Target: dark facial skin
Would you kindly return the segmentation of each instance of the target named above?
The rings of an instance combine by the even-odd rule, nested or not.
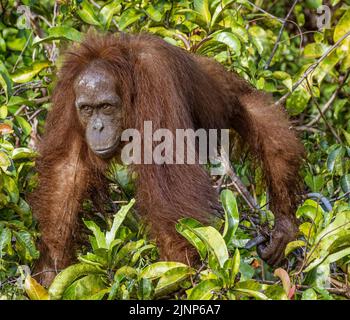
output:
[[[75,103],[80,120],[85,129],[86,140],[90,149],[98,156],[105,159],[112,158],[115,154],[119,144],[121,133],[121,120],[122,116],[121,103],[121,98],[117,95],[115,80],[112,75],[108,72],[100,64],[93,63],[78,76],[74,83],[74,90],[76,98]]]

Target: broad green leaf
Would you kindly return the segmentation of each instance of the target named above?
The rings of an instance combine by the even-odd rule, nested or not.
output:
[[[113,262],[115,265],[119,265],[119,266],[127,263],[131,265],[132,265],[138,261],[133,260],[133,257],[136,252],[137,254],[137,250],[144,246],[145,240],[141,239],[137,241],[132,241],[127,243],[120,249],[115,257]]]
[[[145,11],[150,18],[154,21],[156,22],[160,22],[162,19],[162,13],[158,10],[152,5],[148,5]]]
[[[329,46],[323,43],[310,43],[308,44],[307,44],[304,50],[304,56],[308,58],[312,58],[313,59],[321,57],[329,48]]]
[[[105,236],[99,227],[95,222],[83,220],[84,223],[89,230],[93,232],[98,248],[103,248],[108,249]]]
[[[224,210],[225,214],[225,223],[223,235],[225,241],[227,245],[228,245],[233,237],[234,236],[239,224],[239,213],[236,199],[232,191],[231,191],[227,189],[222,191],[220,196],[222,205],[223,205]]]
[[[3,89],[5,93],[6,101],[4,102],[8,102],[8,100],[12,94],[12,83],[10,75],[7,69],[2,61],[0,61],[0,85]]]
[[[7,117],[8,113],[8,109],[6,105],[4,105],[0,107],[0,119],[5,119]],[[1,76],[1,71],[0,73],[0,78]],[[0,82],[1,84],[1,79]]]
[[[306,0],[305,3],[308,8],[315,9],[319,8],[322,4],[323,1],[321,0]]]
[[[143,16],[144,16],[144,13],[134,8],[130,8],[130,9],[125,10],[122,14],[118,22],[119,29],[122,31],[126,29],[129,26],[138,20]]]
[[[213,40],[226,44],[237,56],[239,56],[241,52],[241,45],[240,41],[237,37],[237,36],[230,32],[223,31],[223,32],[216,33],[213,37]]]
[[[285,256],[287,256],[296,249],[302,247],[306,247],[307,244],[303,241],[301,240],[297,240],[289,243],[288,244],[285,249]]]
[[[112,242],[115,238],[116,234],[118,230],[125,218],[127,214],[135,202],[135,199],[133,199],[126,205],[122,206],[120,210],[114,215],[114,218],[112,226],[110,231],[106,232],[106,237],[105,235],[107,249],[108,248],[110,248]]]
[[[333,36],[334,42],[336,42],[340,39],[347,33],[350,31],[350,9],[348,9],[341,18],[337,24],[334,30],[334,34]],[[343,49],[348,50],[348,45],[347,41],[344,41],[343,44]]]
[[[202,17],[206,23],[208,27],[210,24],[211,19],[211,15],[209,7],[209,0],[194,0],[194,7],[195,11],[199,13]]]
[[[81,33],[77,30],[71,27],[65,26],[56,26],[58,27],[53,27],[49,29],[48,36],[47,36],[43,38],[35,37],[33,41],[33,46],[43,42],[46,42],[54,40],[62,40],[60,39],[76,42],[81,42],[83,37]]]
[[[122,8],[121,4],[119,3],[122,1],[118,0],[115,0],[109,3],[108,3],[101,8],[100,13],[101,20],[106,29],[108,29],[112,20],[114,15],[119,13]]]
[[[315,175],[307,174],[304,179],[307,185],[312,191],[313,192],[317,192],[321,191],[323,187],[325,182],[324,177],[323,175]]]
[[[343,133],[346,140],[348,146],[350,146],[350,133],[349,133],[343,129],[340,130],[343,132]]]
[[[140,278],[147,278],[152,280],[156,279],[160,277],[168,271],[175,268],[187,268],[189,267],[184,264],[179,262],[172,262],[160,261],[162,262],[157,262],[150,265],[144,268],[140,274]]]
[[[340,181],[341,187],[344,193],[346,193],[350,191],[350,174],[346,174],[348,175],[344,175],[341,179],[341,183]]]
[[[64,292],[62,299],[65,300],[92,300],[92,296],[93,297],[101,291],[106,289],[106,285],[105,281],[101,275],[91,274],[83,277],[73,282]],[[94,299],[99,298],[98,296]]]
[[[236,248],[235,253],[232,259],[232,269],[229,271],[231,272],[230,279],[230,284],[233,285],[234,285],[236,277],[239,271],[240,263],[240,253],[238,249],[237,250]]]
[[[297,218],[305,217],[311,220],[316,224],[317,224],[322,220],[324,212],[320,204],[315,201],[311,199],[307,199],[303,204],[303,205],[299,207],[296,213]]]
[[[36,249],[35,244],[32,237],[30,233],[24,230],[19,230],[21,231],[13,231],[13,235],[15,236],[16,240],[16,244],[17,250],[19,250],[20,251],[23,258],[28,261],[31,261],[35,259],[39,258],[39,251]]]
[[[25,279],[24,286],[24,288],[30,300],[49,300],[49,296],[48,291],[35,280],[35,279],[28,275]]]
[[[251,297],[255,298],[259,300],[269,300],[267,296],[264,294],[260,292],[247,289],[234,289],[234,292],[238,292]]]
[[[315,291],[311,288],[310,288],[306,290],[305,290],[302,295],[302,300],[317,300],[317,295]]]
[[[342,160],[345,154],[345,150],[344,148],[340,146],[334,150],[328,155],[327,162],[327,168],[330,173],[334,173],[334,172],[338,163],[339,166]]]
[[[336,241],[341,237],[345,237],[350,234],[350,211],[342,211],[337,214],[334,221],[325,228],[318,234],[316,238],[313,246],[307,256],[308,266],[305,270],[305,272],[309,271],[314,268],[325,260],[328,256],[330,254],[329,249],[332,245]]]
[[[316,228],[314,224],[309,222],[304,222],[299,226],[299,230],[304,237],[313,244],[314,240],[316,233]]]
[[[187,266],[185,267],[181,267],[173,268],[167,271],[163,274],[159,280],[155,289],[155,296],[158,297],[164,296],[170,293],[175,292],[180,288],[183,281],[187,279],[189,276],[194,274],[195,273],[193,269]]]
[[[87,0],[83,0],[80,4],[78,9],[77,12],[78,16],[86,23],[90,25],[100,26],[100,23],[94,9],[91,4]]]
[[[305,109],[308,103],[311,98],[311,96],[307,89],[302,85],[300,85],[287,100],[286,103],[286,107],[288,112],[291,116],[295,116],[303,112]]]
[[[221,288],[220,282],[218,280],[208,279],[210,280],[206,280],[202,281],[191,290],[189,296],[188,295],[188,300],[210,300],[213,296],[215,292],[220,290]]]
[[[4,175],[2,178],[4,183],[3,188],[9,196],[12,203],[17,204],[19,200],[19,191],[18,186],[15,180],[11,177],[7,175]]]
[[[27,39],[24,37],[20,37],[22,38],[13,38],[6,41],[6,45],[7,49],[14,51],[21,51],[24,49],[27,42]]]
[[[205,259],[207,252],[206,246],[202,240],[193,232],[193,228],[200,227],[204,227],[201,223],[194,219],[190,218],[184,218],[179,220],[179,223],[176,224],[176,230],[192,244],[196,249],[200,255],[201,259]]]
[[[19,148],[17,148],[12,151],[12,156],[11,156],[13,160],[26,159],[32,158],[36,156],[36,153],[29,149],[30,148],[21,147]]]
[[[32,130],[32,128],[30,124],[28,123],[26,119],[21,116],[15,116],[15,118],[17,122],[21,128],[24,136],[29,136]]]
[[[8,155],[4,152],[0,151],[0,168],[5,172],[6,172],[8,167],[11,165],[11,161]]]
[[[70,266],[59,273],[55,278],[49,289],[50,299],[54,300],[58,300],[62,298],[65,291],[75,280],[87,275],[93,274],[94,275],[102,275],[106,273],[98,267],[83,263],[80,263]]]
[[[1,229],[3,230],[0,229],[0,260],[4,255],[4,253],[6,249],[6,247],[11,246],[11,233],[10,229],[6,228]]]
[[[151,298],[151,296],[154,290],[151,280],[150,280],[146,278],[142,278],[139,282],[137,293],[137,295],[139,300],[150,300]]]
[[[220,16],[223,12],[226,7],[230,4],[234,2],[234,0],[225,0],[221,1],[218,1],[218,3],[213,14],[211,23],[211,27],[214,27],[215,23],[219,22],[219,18]]]
[[[283,288],[283,287],[278,284],[273,284],[275,285],[269,285],[264,292],[264,293],[269,299],[276,300],[289,300],[289,299]]]
[[[227,247],[225,241],[219,232],[214,228],[210,226],[206,227],[202,227],[192,229],[195,234],[206,244],[207,248],[213,255],[218,262],[221,268],[224,264],[228,258],[228,254]]]
[[[32,79],[41,71],[46,68],[50,66],[50,62],[37,62],[33,64],[30,67],[19,70],[15,73],[11,75],[11,78],[13,82],[18,83],[24,83],[28,82]]]

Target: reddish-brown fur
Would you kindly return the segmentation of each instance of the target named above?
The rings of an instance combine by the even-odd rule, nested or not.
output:
[[[172,131],[178,128],[234,128],[249,145],[252,151],[262,162],[271,198],[271,207],[279,221],[293,221],[285,226],[292,229],[293,237],[295,233],[294,209],[296,204],[295,195],[298,190],[298,170],[302,154],[302,149],[281,108],[274,106],[269,96],[254,89],[246,82],[233,73],[227,72],[222,66],[210,59],[193,55],[156,37],[148,35],[110,35],[106,36],[89,34],[82,44],[73,46],[66,55],[53,96],[53,108],[48,116],[45,135],[40,147],[41,156],[37,164],[40,184],[31,201],[41,229],[41,258],[37,270],[64,268],[74,259],[74,232],[77,221],[77,213],[84,197],[88,197],[90,189],[100,186],[106,163],[91,153],[84,140],[84,131],[79,122],[74,102],[73,81],[92,60],[100,59],[105,63],[107,71],[113,73],[123,102],[124,114],[123,127],[143,130],[143,121],[153,120],[153,130],[166,127]],[[217,194],[212,187],[207,172],[199,165],[136,165],[131,168],[137,172],[137,207],[150,224],[152,235],[158,242],[162,258],[183,261],[193,257],[186,249],[188,244],[175,232],[175,223],[180,217],[190,216],[202,221],[208,221],[210,214],[220,209]],[[43,282],[48,284],[54,274],[44,273]],[[286,240],[290,240],[291,236],[285,236]]]

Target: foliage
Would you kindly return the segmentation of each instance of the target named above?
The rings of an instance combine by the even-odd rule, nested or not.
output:
[[[350,297],[348,282],[350,278],[350,117],[349,109],[350,27],[350,1],[329,1],[331,17],[329,28],[317,29],[314,22],[321,1],[298,1],[288,21],[284,20],[291,6],[289,1],[208,0],[180,1],[155,0],[65,1],[8,0],[0,5],[0,295],[4,299],[147,299],[167,298],[190,299],[342,299]],[[287,267],[273,270],[259,259],[254,248],[246,250],[245,245],[251,240],[259,224],[266,223],[273,225],[273,216],[269,209],[261,169],[254,167],[245,153],[234,161],[234,169],[250,192],[256,199],[262,210],[248,215],[249,208],[228,183],[220,195],[226,218],[214,227],[205,226],[190,218],[180,220],[175,229],[198,250],[203,265],[198,268],[175,262],[157,261],[157,248],[148,239],[145,227],[138,222],[137,212],[132,212],[133,186],[125,168],[114,164],[107,175],[111,182],[110,213],[117,213],[112,217],[101,217],[90,202],[84,204],[85,229],[91,233],[78,254],[79,262],[62,271],[48,290],[40,286],[31,275],[30,269],[40,254],[34,245],[38,235],[26,197],[37,184],[34,166],[36,145],[42,133],[56,72],[60,64],[59,51],[72,41],[80,41],[90,27],[103,31],[148,32],[161,36],[170,43],[195,53],[211,57],[251,82],[253,86],[271,93],[283,102],[302,138],[307,151],[307,159],[301,173],[305,188],[305,198],[295,214],[301,221],[299,238],[286,247]],[[114,203],[129,203],[118,210]],[[223,184],[229,181],[224,177]]]

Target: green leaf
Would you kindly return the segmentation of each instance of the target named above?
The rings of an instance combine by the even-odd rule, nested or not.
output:
[[[102,275],[106,273],[96,266],[84,263],[80,263],[70,266],[59,273],[55,278],[49,289],[49,295],[52,300],[58,300],[62,298],[65,291],[75,280],[87,275],[93,274],[94,275],[100,274]]]
[[[349,133],[343,129],[340,130],[343,132],[343,133],[346,140],[348,146],[350,146],[350,133]]]
[[[56,26],[58,27],[53,27],[49,29],[48,34],[49,35],[43,38],[37,37],[34,38],[33,42],[33,46],[43,42],[46,42],[54,40],[67,40],[75,42],[81,42],[83,37],[81,33],[77,30],[71,27],[65,26]]]
[[[210,300],[213,296],[215,292],[215,291],[219,291],[221,288],[220,282],[217,280],[211,279],[206,280],[202,281],[191,290],[189,296],[188,295],[188,300]]]
[[[87,0],[83,0],[80,4],[77,13],[82,20],[86,23],[90,25],[100,26],[100,23],[97,16],[96,15],[94,9],[91,4]]]
[[[201,227],[192,229],[195,234],[205,243],[207,248],[213,255],[221,267],[223,267],[225,263],[228,258],[228,254],[227,247],[225,241],[219,232],[214,228],[210,226],[206,227]]]
[[[240,253],[238,249],[236,247],[235,253],[232,259],[232,266],[230,278],[230,284],[233,285],[234,285],[235,281],[235,279],[239,271],[240,263]]]
[[[169,294],[178,290],[183,282],[185,280],[191,275],[195,273],[193,269],[187,266],[185,267],[181,267],[173,268],[167,271],[163,274],[159,280],[155,289],[155,295],[157,298],[168,295]]]
[[[214,33],[213,40],[226,44],[238,57],[241,53],[241,43],[237,36],[230,32],[222,31],[224,32],[220,32],[215,34]]]
[[[286,107],[288,111],[288,112],[291,116],[295,116],[303,112],[305,109],[308,103],[311,98],[311,96],[307,89],[302,85],[300,85],[287,100],[286,103]]]
[[[341,18],[337,24],[334,30],[334,33],[333,37],[335,43],[336,42],[340,39],[347,33],[350,31],[350,9],[348,9]],[[347,49],[348,49],[348,45],[346,42],[348,41],[344,41],[343,44],[344,48]]]
[[[22,231],[13,231],[13,233],[16,238],[16,244],[17,250],[19,250],[20,251],[23,258],[28,261],[32,261],[33,259],[37,259],[39,256],[39,251],[36,249],[35,244],[31,235],[28,231],[20,230]]]
[[[202,240],[193,232],[193,228],[200,227],[204,227],[201,223],[194,219],[190,218],[184,218],[179,220],[179,223],[176,224],[176,230],[184,237],[195,247],[199,254],[202,260],[206,258],[207,252],[206,246]]]
[[[318,192],[322,190],[323,187],[325,182],[324,180],[324,176],[322,175],[317,175],[313,176],[309,174],[307,174],[305,178],[304,177],[305,182],[310,189],[314,192]]]
[[[194,0],[194,7],[195,11],[199,13],[208,26],[210,25],[211,17],[211,15],[209,7],[209,0]]]
[[[13,82],[18,83],[24,83],[28,82],[34,78],[39,72],[46,68],[50,66],[50,62],[37,62],[33,64],[30,67],[19,70],[15,73],[11,75],[11,78]]]
[[[144,14],[143,12],[134,8],[130,8],[130,9],[125,10],[122,14],[118,22],[119,29],[122,31],[126,29],[129,26],[141,18]]]
[[[132,265],[136,263],[137,259],[133,259],[133,257],[132,256],[136,254],[138,259],[139,255],[138,256],[137,250],[141,248],[144,245],[145,241],[144,239],[141,239],[137,241],[133,241],[128,243],[121,248],[117,254],[114,260],[114,264],[117,265],[129,264]]]
[[[135,199],[133,199],[126,205],[122,206],[120,210],[114,215],[114,218],[112,226],[110,231],[106,232],[106,236],[105,236],[107,248],[110,248],[112,242],[115,238],[116,234],[118,230],[125,218],[127,214],[135,202]]]
[[[236,199],[232,191],[231,191],[227,189],[222,191],[220,196],[222,205],[223,205],[224,210],[225,214],[225,223],[223,235],[225,241],[228,245],[235,234],[239,224],[239,213]]]
[[[32,130],[31,126],[23,117],[19,116],[15,116],[15,118],[17,122],[21,128],[25,137],[29,136]]]
[[[330,46],[323,43],[318,43],[308,43],[304,49],[304,55],[305,57],[315,59],[321,57],[330,47]]]
[[[255,298],[259,300],[269,300],[267,296],[264,294],[260,292],[252,290],[246,289],[234,289],[234,292],[238,292],[251,297]]]
[[[302,247],[306,247],[307,244],[303,241],[301,240],[297,240],[289,243],[288,244],[285,249],[285,256],[287,256],[296,249]]]
[[[305,290],[302,295],[302,300],[317,300],[317,295],[315,291],[311,288],[310,288],[306,290]]]
[[[120,3],[120,0],[115,0],[109,3],[108,3],[101,8],[100,13],[101,20],[106,29],[108,29],[112,20],[114,15],[119,13],[122,7]]]
[[[102,276],[94,274],[90,274],[83,277],[73,282],[64,292],[62,299],[65,300],[92,300],[92,297],[96,297],[94,299],[98,300],[102,299],[103,296],[106,292],[106,284]],[[101,292],[103,291],[103,295],[96,295]]]
[[[350,174],[346,174],[348,175],[344,175],[341,179],[341,183],[340,181],[341,187],[344,193],[346,193],[350,191]]]
[[[305,3],[306,1],[306,5],[308,8],[315,9],[319,8],[322,4],[323,1],[321,0],[306,0]]]
[[[143,269],[140,275],[140,278],[147,278],[151,280],[152,280],[156,279],[160,277],[168,271],[175,268],[187,268],[189,267],[184,264],[179,262],[172,262],[160,261],[162,262],[157,262],[152,264],[148,266]]]
[[[234,0],[221,0],[223,1],[218,1],[218,3],[213,14],[211,23],[211,27],[215,27],[213,26],[220,20],[218,20],[221,15],[224,11],[225,8],[230,4],[234,2]]]
[[[330,173],[333,173],[336,165],[336,163],[341,161],[345,154],[345,152],[344,148],[340,146],[334,150],[328,155],[327,162],[327,168]]]
[[[38,283],[35,279],[28,275],[25,279],[24,286],[24,288],[30,300],[49,300],[49,295],[46,289]]]
[[[108,249],[108,247],[106,243],[106,239],[105,236],[99,227],[95,222],[91,221],[87,221],[83,219],[83,221],[87,228],[91,231],[92,231],[96,240],[97,246],[99,248],[103,248]]]
[[[139,283],[137,294],[139,300],[150,300],[154,289],[153,288],[152,283],[149,279],[145,278],[142,278]]]
[[[19,148],[17,148],[12,151],[12,155],[11,156],[13,160],[27,159],[32,158],[36,156],[36,153],[29,149],[30,148],[21,147]]]
[[[307,272],[311,270],[317,266],[325,260],[330,254],[330,248],[339,238],[344,237],[350,235],[350,211],[342,211],[335,216],[335,220],[320,232],[317,236],[314,243],[315,243],[307,256],[308,266],[304,271]],[[337,258],[336,254],[332,259]]]
[[[10,229],[6,228],[1,229],[3,230],[0,229],[0,260],[4,255],[4,253],[6,249],[6,247],[11,246],[11,237],[12,235]]]
[[[154,21],[156,22],[160,22],[161,21],[163,16],[162,13],[153,6],[152,5],[148,5],[145,11],[150,18]]]
[[[12,85],[11,78],[7,69],[2,61],[0,61],[0,85],[3,89],[5,93],[6,101],[7,104],[9,98],[12,94]]]

